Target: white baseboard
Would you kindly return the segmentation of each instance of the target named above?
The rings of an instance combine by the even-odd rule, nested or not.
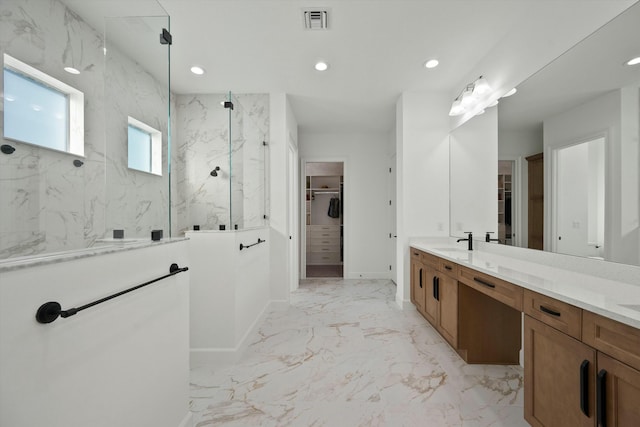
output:
[[[249,344],[249,339],[257,330],[260,324],[262,324],[266,315],[272,311],[285,309],[289,306],[289,302],[285,300],[271,300],[265,306],[261,312],[254,321],[234,348],[194,348],[190,349],[190,367],[193,368],[199,366],[214,364],[228,364],[235,363],[239,356],[243,354]]]
[[[386,272],[352,272],[347,274],[345,278],[348,279],[391,279],[390,273]]]
[[[396,294],[396,303],[401,310],[406,310],[413,307],[413,305],[410,300],[406,299],[399,299]]]
[[[193,425],[193,414],[189,411],[185,416],[182,421],[179,425],[178,427],[192,427]]]

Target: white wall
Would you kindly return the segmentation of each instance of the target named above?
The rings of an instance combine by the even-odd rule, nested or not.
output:
[[[191,273],[190,342],[192,367],[206,363],[233,361],[242,351],[247,344],[247,338],[266,311],[271,301],[269,264],[270,244],[269,227],[237,231],[190,231],[186,233],[189,240],[187,245],[192,266]],[[246,246],[257,242],[258,238],[266,242],[241,250],[239,248],[240,243]]]
[[[606,137],[605,203],[606,207],[605,214],[606,222],[604,252],[605,259],[612,261],[638,265],[640,261],[639,217],[637,208],[640,204],[637,184],[638,152],[637,146],[638,86],[626,89],[613,91],[575,108],[550,118],[544,122],[545,172],[545,249],[551,250],[551,246],[547,247],[554,237],[554,231],[549,225],[553,223],[552,212],[553,198],[551,178],[555,164],[553,154],[555,149],[602,136]]]
[[[450,137],[450,213],[451,227],[450,232],[452,236],[461,237],[465,236],[464,232],[473,232],[475,238],[482,238],[486,232],[497,233],[498,219],[497,183],[498,169],[498,131],[497,108],[488,108],[484,114],[473,118],[451,132]]]
[[[449,236],[449,118],[448,113],[451,101],[449,94],[442,92],[404,92],[396,105],[396,131],[397,209],[397,260],[398,286],[396,300],[401,307],[409,304],[409,238],[417,236]]]
[[[296,146],[298,142],[297,122],[285,93],[270,93],[270,118],[269,163],[268,167],[269,173],[270,203],[269,223],[271,227],[270,237],[271,241],[270,264],[270,295],[274,301],[288,302],[289,296],[288,272],[290,268],[299,268],[295,266],[288,266],[288,236],[292,234],[295,243],[297,231],[288,229],[288,217],[287,206],[288,198],[295,195],[288,195],[287,168],[287,153],[289,141],[293,141]]]
[[[308,161],[320,160],[339,161],[344,160],[344,242],[345,278],[389,278],[388,223],[388,133],[302,133],[299,142],[299,154],[302,159]]]
[[[0,274],[0,425],[5,426],[159,426],[176,427],[189,418],[189,365],[188,352],[189,272],[184,272],[86,310],[66,319],[61,318],[50,324],[38,324],[35,319],[36,309],[46,301],[59,301],[64,309],[79,306],[169,273],[169,266],[173,263],[190,267],[186,251],[186,241],[138,249],[4,272]]]

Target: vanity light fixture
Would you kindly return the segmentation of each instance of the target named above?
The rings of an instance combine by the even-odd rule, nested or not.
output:
[[[314,68],[318,71],[325,71],[329,68],[328,63],[327,63],[323,61],[319,61],[315,64]]]
[[[426,60],[425,67],[428,69],[432,69],[438,66],[439,65],[439,61],[436,59],[431,59],[427,61]]]
[[[199,75],[203,75],[205,72],[205,71],[202,67],[196,66],[192,66],[191,69],[190,69],[193,74]]]
[[[513,88],[510,90],[502,96],[503,98],[511,96],[517,92],[517,89],[515,88]]]
[[[626,65],[633,66],[631,65],[636,65],[640,64],[640,57],[636,57],[631,59],[626,62]]]
[[[80,74],[80,71],[78,69],[68,66],[70,67],[64,67],[64,70],[69,73],[72,74],[76,75]]]
[[[489,99],[491,94],[491,88],[486,79],[482,76],[481,76],[473,82],[466,85],[463,90],[453,102],[449,114],[451,116],[456,116],[472,112],[478,112],[484,109],[490,103]]]

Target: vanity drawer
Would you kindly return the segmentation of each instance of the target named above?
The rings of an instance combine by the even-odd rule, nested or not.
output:
[[[535,292],[525,289],[523,291],[524,313],[558,330],[579,340],[581,339],[582,327],[582,309]]]
[[[459,265],[458,276],[458,280],[464,284],[497,300],[519,311],[522,311],[523,303],[523,291],[521,287],[486,274],[460,266]]]
[[[410,250],[410,254],[411,260],[414,260],[435,268],[437,268],[438,264],[439,258],[433,255],[411,247]]]
[[[444,274],[448,275],[457,280],[458,276],[458,264],[452,262],[444,259],[438,258],[438,270]]]
[[[602,352],[631,366],[636,369],[640,370],[640,330],[635,328],[584,310],[583,312],[582,341]]]

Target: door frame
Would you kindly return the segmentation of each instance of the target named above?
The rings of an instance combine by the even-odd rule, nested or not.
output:
[[[289,291],[295,291],[299,286],[300,275],[299,248],[300,237],[299,212],[299,181],[297,178],[299,175],[299,159],[297,147],[290,134],[287,146],[287,213],[288,247],[287,266],[289,286]]]
[[[343,163],[343,196],[341,201],[343,210],[343,278],[347,278],[348,265],[349,259],[348,251],[349,243],[349,217],[348,213],[349,209],[348,181],[348,160],[344,157],[324,157],[306,156],[300,158],[299,189],[300,202],[299,204],[300,210],[299,214],[300,234],[300,279],[307,279],[306,270],[306,167],[307,163],[327,162],[330,163]]]

